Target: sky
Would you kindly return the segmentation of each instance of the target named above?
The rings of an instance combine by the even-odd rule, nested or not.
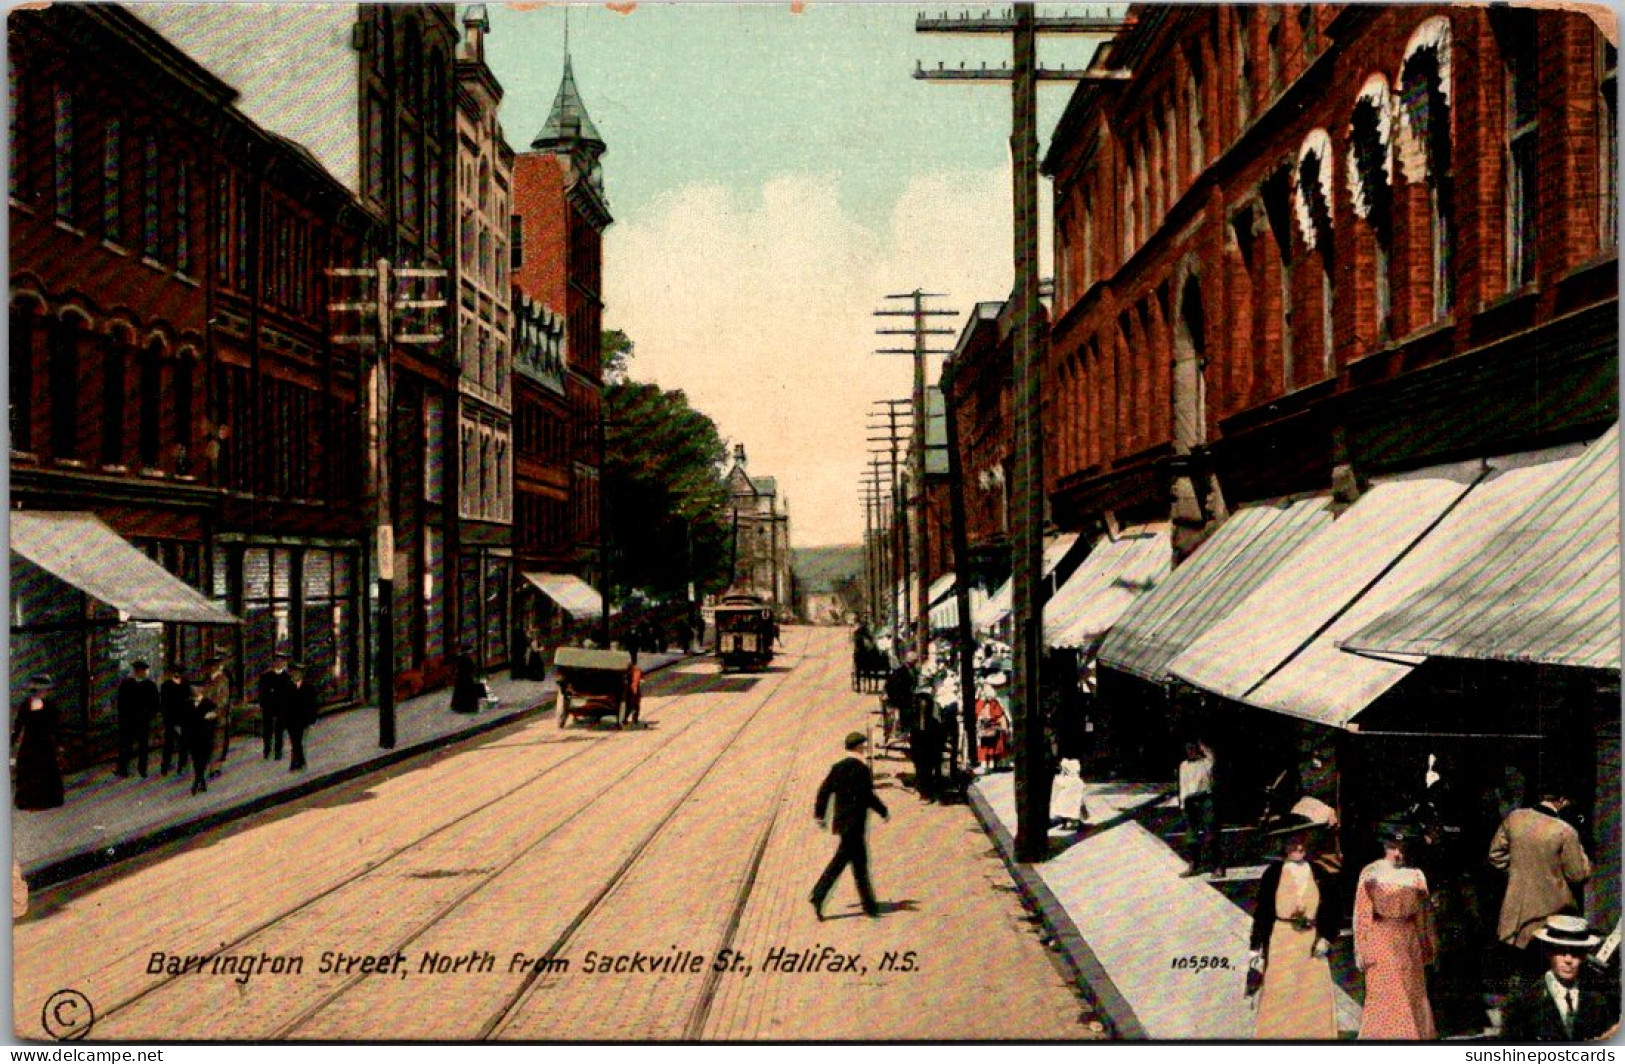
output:
[[[897,4],[688,4],[568,5],[569,48],[581,98],[607,144],[603,179],[615,222],[606,233],[604,253],[605,328],[623,329],[636,344],[631,376],[686,392],[692,405],[712,417],[728,442],[744,444],[752,474],[775,476],[788,505],[794,546],[860,543],[864,522],[859,484],[869,460],[872,403],[911,394],[911,358],[872,353],[907,337],[878,337],[873,330],[899,324],[872,316],[890,294],[922,289],[947,295],[935,304],[962,316],[935,320],[957,330],[976,301],[1004,299],[1012,285],[1008,83],[934,84],[911,77],[917,61],[997,65],[1008,60],[1008,39],[916,34],[915,15],[945,8]],[[561,5],[491,5],[486,58],[505,91],[500,117],[509,143],[522,152],[545,122],[562,74],[567,7]],[[1043,63],[1083,65],[1093,45],[1075,37],[1040,43]],[[1040,88],[1041,153],[1072,89],[1063,85]],[[1042,273],[1049,276],[1048,184],[1041,189]],[[932,358],[927,373],[934,383],[941,360]]]

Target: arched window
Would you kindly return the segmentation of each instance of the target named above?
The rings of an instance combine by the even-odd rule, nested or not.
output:
[[[9,422],[12,451],[30,452],[33,448],[32,417],[33,410],[34,352],[35,325],[37,320],[35,308],[20,302],[10,304],[8,356],[9,364]]]
[[[65,314],[54,321],[51,333],[48,367],[52,457],[59,459],[79,459],[80,393],[80,375],[82,336],[86,320],[74,314]]]
[[[1319,265],[1319,290],[1310,296],[1319,309],[1321,369],[1324,376],[1335,375],[1333,305],[1333,186],[1331,161],[1332,145],[1325,129],[1315,129],[1307,136],[1299,154],[1295,175],[1294,207],[1303,241]]]
[[[152,340],[142,350],[139,361],[139,391],[138,457],[142,468],[153,469],[158,468],[160,456],[163,390],[162,385],[162,348],[158,340]]]
[[[191,470],[191,462],[194,390],[194,359],[183,353],[176,363],[173,390],[173,409],[175,444],[174,472],[180,475],[188,475]],[[301,433],[294,437],[301,440],[307,434]],[[294,448],[302,453],[302,448]]]
[[[1401,134],[1398,152],[1405,177],[1413,184],[1424,183],[1427,197],[1426,220],[1429,242],[1433,317],[1438,318],[1449,312],[1452,300],[1451,248],[1452,244],[1452,183],[1450,23],[1441,15],[1424,22],[1412,36],[1406,48],[1399,79]]]
[[[127,355],[132,346],[128,329],[118,329],[104,338],[102,353],[102,387],[101,464],[105,466],[123,466],[126,435],[125,430],[125,399],[128,389],[126,377]]]
[[[1296,346],[1294,304],[1294,283],[1295,253],[1290,206],[1292,178],[1289,168],[1284,167],[1267,178],[1261,187],[1261,196],[1272,239],[1269,246],[1274,249],[1277,283],[1274,298],[1277,314],[1279,341],[1277,349],[1280,371],[1280,388],[1283,393],[1292,391],[1298,384],[1295,372]],[[1257,298],[1269,298],[1261,290]]]
[[[1365,222],[1372,239],[1372,314],[1376,337],[1385,338],[1390,334],[1392,318],[1391,264],[1393,233],[1393,168],[1392,125],[1393,103],[1386,78],[1377,73],[1368,79],[1355,103],[1350,122],[1350,143],[1348,159],[1348,182],[1355,215]]]

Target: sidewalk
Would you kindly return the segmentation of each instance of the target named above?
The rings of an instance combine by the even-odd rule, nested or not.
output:
[[[1077,976],[1087,984],[1119,1037],[1135,1039],[1252,1039],[1255,1015],[1243,992],[1251,926],[1250,915],[1206,878],[1181,878],[1186,862],[1136,817],[1172,805],[1174,799],[1159,788],[1124,782],[1090,782],[1085,789],[1090,817],[1082,834],[1051,831],[1052,848],[1067,847],[1040,865],[1014,862],[1015,803],[1013,773],[998,773],[981,777],[970,790],[973,805],[1023,889],[1035,903]],[[1340,987],[1336,990],[1339,1031],[1346,1037],[1358,1028],[1360,1006]],[[1231,868],[1223,882],[1227,891],[1250,894],[1264,867]]]
[[[472,716],[449,712],[450,688],[396,702],[396,748],[380,748],[377,706],[363,705],[322,716],[305,733],[307,769],[290,773],[286,744],[281,761],[264,760],[259,734],[233,734],[223,775],[210,780],[208,792],[190,795],[192,774],[160,776],[161,743],[152,749],[148,777],[117,778],[108,762],[65,776],[66,805],[50,811],[12,811],[12,852],[31,888],[43,887],[117,862],[157,846],[422,753],[460,738],[487,731],[538,711],[551,712],[556,691],[553,681],[513,680],[504,669],[485,678],[495,704]],[[646,674],[665,668],[685,655],[644,653],[639,660]],[[238,708],[237,729],[258,725],[258,708]]]

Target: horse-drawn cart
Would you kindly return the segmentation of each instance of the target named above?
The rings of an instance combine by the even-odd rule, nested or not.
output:
[[[571,718],[613,718],[619,728],[638,721],[641,696],[638,672],[629,653],[624,651],[562,647],[557,650],[554,663],[558,673],[557,724],[563,729]]]

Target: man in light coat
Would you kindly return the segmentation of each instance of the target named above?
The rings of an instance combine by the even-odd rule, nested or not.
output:
[[[1497,931],[1498,940],[1524,950],[1550,915],[1577,911],[1575,889],[1591,875],[1591,867],[1577,830],[1559,815],[1571,803],[1560,787],[1547,786],[1534,807],[1514,809],[1497,829],[1487,857],[1491,866],[1509,873]]]

